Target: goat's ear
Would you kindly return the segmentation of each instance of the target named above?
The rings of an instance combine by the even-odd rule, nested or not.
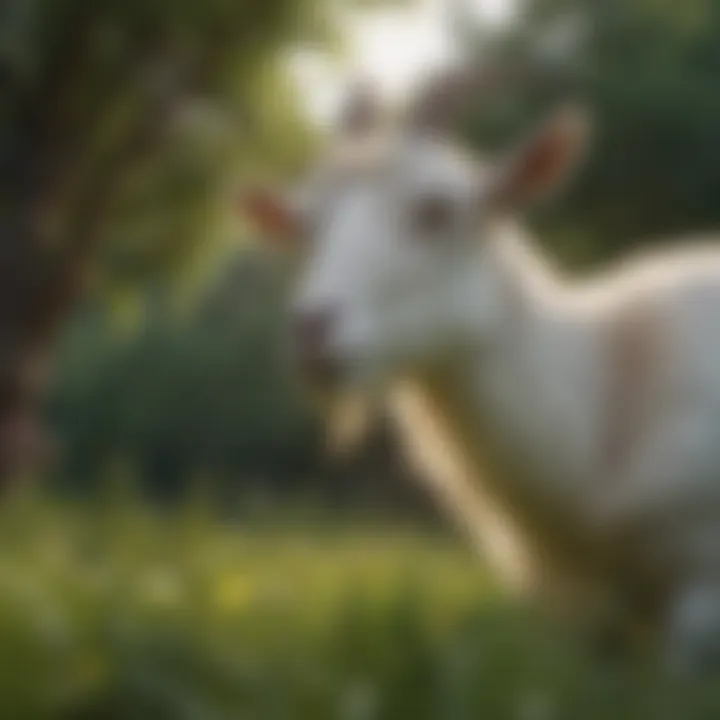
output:
[[[489,201],[490,207],[496,210],[512,210],[543,199],[559,189],[579,163],[588,144],[590,129],[589,115],[581,108],[574,106],[566,106],[557,111],[515,155],[500,171],[490,191]]]
[[[244,192],[239,200],[240,212],[246,217],[265,235],[273,240],[287,241],[292,240],[301,232],[302,224],[299,216],[290,205],[280,194],[269,190],[258,189]]]

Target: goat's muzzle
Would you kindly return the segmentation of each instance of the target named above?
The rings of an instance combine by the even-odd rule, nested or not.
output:
[[[335,313],[328,308],[299,311],[292,317],[290,330],[291,352],[294,365],[304,381],[308,383],[312,388],[324,390],[335,388],[343,377],[343,364],[333,351],[330,344],[335,324]]]

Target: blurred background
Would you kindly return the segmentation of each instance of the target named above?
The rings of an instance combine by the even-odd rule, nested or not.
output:
[[[582,175],[560,202],[528,219],[550,254],[580,274],[647,244],[720,226],[720,2],[713,0],[100,0],[4,0],[0,5],[0,469],[0,718],[351,718],[639,718],[718,717],[720,701],[710,687],[678,688],[658,683],[647,669],[602,674],[506,600],[455,531],[436,511],[399,458],[391,426],[379,425],[359,452],[339,462],[323,452],[322,422],[298,395],[279,353],[287,276],[281,260],[242,222],[236,191],[247,178],[286,178],[304,167],[327,127],[348,77],[361,72],[376,78],[388,99],[400,99],[434,66],[461,57],[511,68],[513,80],[468,115],[461,131],[468,144],[487,154],[506,148],[561,98],[588,100],[597,118],[596,144]]]

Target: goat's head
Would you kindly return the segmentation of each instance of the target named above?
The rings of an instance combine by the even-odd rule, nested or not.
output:
[[[428,85],[410,107],[406,117],[391,130],[381,126],[379,108],[372,93],[365,87],[355,90],[345,108],[335,142],[294,194],[283,198],[271,193],[253,194],[245,206],[266,233],[285,238],[302,248],[303,262],[292,310],[292,335],[296,357],[309,378],[319,385],[345,384],[367,386],[390,374],[433,361],[470,335],[478,342],[497,318],[497,281],[487,260],[492,222],[543,196],[565,178],[582,149],[586,134],[582,115],[566,108],[552,116],[529,141],[503,162],[483,166],[450,141],[448,127],[460,100],[468,99],[473,83],[463,76],[446,77]]]

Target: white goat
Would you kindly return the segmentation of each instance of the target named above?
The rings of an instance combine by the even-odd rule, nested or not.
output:
[[[451,103],[436,87],[421,95],[399,132],[374,133],[376,110],[367,95],[350,107],[340,139],[290,201],[267,192],[253,195],[246,207],[267,232],[306,242],[304,267],[295,299],[293,329],[297,358],[310,379],[326,391],[341,386],[388,398],[433,491],[508,576],[530,582],[525,586],[569,598],[570,605],[588,611],[612,599],[660,629],[670,661],[693,667],[707,659],[720,633],[720,252],[707,248],[642,258],[591,282],[570,281],[554,269],[511,221],[511,214],[555,188],[574,166],[589,136],[582,114],[562,109],[506,162],[488,167],[469,158],[440,133]]]

